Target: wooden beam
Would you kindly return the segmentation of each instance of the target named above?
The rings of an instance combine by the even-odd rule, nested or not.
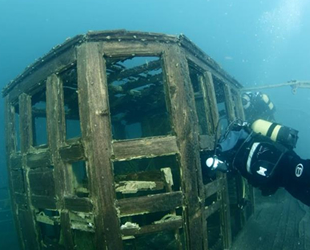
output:
[[[176,192],[172,192],[161,194],[152,195],[132,198],[128,198],[117,200],[116,204],[118,208],[120,217],[135,215],[148,213],[152,213],[162,211],[168,211],[182,206],[182,192],[178,191]]]
[[[205,215],[207,219],[209,217],[221,208],[221,201],[217,201],[213,203],[210,206],[206,207],[205,208]]]
[[[86,34],[88,42],[89,41],[117,41],[119,42],[124,41],[128,42],[131,41],[138,43],[142,43],[157,42],[155,43],[163,42],[165,43],[176,42],[178,41],[178,37],[174,35],[169,35],[160,33],[146,32],[130,31],[123,29],[118,29],[120,30],[102,31],[91,31]]]
[[[93,206],[91,200],[87,198],[70,197],[66,197],[64,198],[65,204],[66,209],[74,211],[85,212],[92,212]]]
[[[57,202],[55,197],[46,196],[36,195],[31,195],[31,202],[32,206],[38,209],[46,208],[49,209],[56,209],[56,202]]]
[[[50,197],[52,199],[55,195],[55,185],[53,175],[53,169],[46,168],[44,169],[40,169],[29,171],[28,176],[31,194],[46,196]]]
[[[235,105],[232,97],[231,90],[230,86],[226,83],[224,83],[225,102],[227,113],[227,114],[229,122],[234,121],[236,119],[236,115],[234,109],[234,105]]]
[[[53,50],[43,58],[31,65],[18,77],[5,88],[4,88],[2,93],[5,97],[10,91],[10,101],[14,102],[22,92],[31,95],[36,92],[39,88],[39,82],[42,86],[46,85],[42,83],[52,74],[60,72],[64,70],[76,61],[75,49],[72,45],[65,48],[67,46],[61,46],[65,49],[58,48],[57,50]],[[73,44],[75,43],[78,41],[74,41]]]
[[[166,93],[168,93],[170,106],[170,111],[172,118],[172,125],[177,136],[177,144],[179,148],[179,160],[182,176],[182,189],[184,193],[183,208],[183,212],[187,222],[184,226],[187,244],[187,248],[198,250],[203,249],[204,241],[204,232],[206,232],[205,224],[203,216],[203,208],[201,200],[204,200],[203,193],[202,177],[199,154],[198,127],[197,115],[192,111],[195,110],[194,95],[191,85],[187,60],[182,49],[176,45],[172,45],[163,53],[164,65],[164,71],[166,75]]]
[[[71,139],[71,140],[66,142],[66,145],[62,146],[59,150],[59,151],[62,161],[67,162],[75,162],[83,160],[85,160],[84,149],[82,143],[80,139]]]
[[[216,134],[216,130],[219,120],[219,115],[218,111],[217,102],[213,80],[213,76],[212,76],[211,72],[207,71],[204,74],[204,78],[206,86],[206,90],[209,106],[210,104],[210,110],[213,124],[213,133]]]
[[[125,228],[121,230],[123,236],[133,236],[145,234],[158,232],[171,230],[175,230],[182,227],[183,222],[182,218],[178,218],[173,220],[156,224],[149,225],[137,228]]]
[[[10,100],[9,94],[5,99],[5,106],[4,110],[5,114],[5,131],[6,153],[6,160],[7,168],[9,179],[8,181],[10,189],[11,199],[12,212],[14,217],[14,222],[18,237],[19,244],[22,249],[23,245],[23,240],[24,240],[21,229],[21,223],[18,219],[18,208],[20,204],[17,201],[16,195],[13,183],[12,174],[12,166],[22,168],[21,157],[19,157],[18,164],[12,164],[13,158],[11,161],[11,155],[16,151],[16,147],[15,118],[15,110],[14,106],[10,103],[9,98]],[[21,196],[24,197],[24,195]]]
[[[113,144],[114,160],[125,160],[141,158],[146,157],[150,157],[168,155],[172,155],[178,153],[178,148],[176,142],[176,136],[168,136],[166,137],[159,137],[140,139],[135,140],[117,141],[113,141]]]
[[[51,166],[52,165],[51,158],[49,150],[37,150],[34,152],[32,152],[28,154],[27,153],[26,160],[27,167],[34,169],[37,168],[47,168]]]
[[[48,140],[49,149],[51,154],[54,168],[53,172],[55,188],[55,192],[57,199],[57,207],[61,212],[64,207],[64,195],[69,189],[67,186],[71,185],[66,183],[66,164],[62,160],[59,152],[59,148],[65,143],[66,133],[64,104],[63,83],[56,74],[52,74],[52,75],[48,77],[46,84],[46,104],[47,118]],[[69,249],[73,249],[74,247],[72,238],[65,238],[67,237],[71,237],[71,234],[68,234],[66,230],[62,230],[62,236],[67,243],[71,243],[71,245],[65,246]],[[70,222],[67,220],[61,220],[61,228],[70,228]]]
[[[19,117],[20,115],[19,122],[20,135],[21,151],[23,153],[27,153],[32,146],[33,144],[33,136],[32,111],[31,106],[32,108],[31,100],[31,96],[28,95],[23,93],[19,97]]]
[[[141,65],[132,68],[126,69],[122,69],[124,70],[119,71],[114,74],[113,73],[109,75],[109,79],[108,79],[110,83],[116,80],[124,79],[125,78],[130,77],[137,76],[142,73],[150,71],[161,68],[161,60],[159,59],[160,60],[155,60],[148,63],[145,63]]]
[[[133,41],[106,41],[104,42],[97,43],[100,45],[100,49],[105,57],[120,57],[141,56],[160,56],[163,50],[162,46],[163,45],[157,42],[152,42],[144,43]]]
[[[224,179],[220,178],[219,178],[214,181],[204,186],[205,197],[207,198],[219,191],[221,191],[224,187],[225,182]]]
[[[119,222],[116,209],[114,206],[115,198],[115,192],[113,186],[114,181],[113,178],[112,164],[110,160],[112,153],[112,147],[111,142],[112,138],[111,131],[111,125],[109,116],[108,91],[105,68],[106,68],[102,53],[100,51],[97,43],[92,42],[79,46],[77,52],[77,66],[78,74],[79,102],[82,136],[84,141],[85,151],[89,166],[90,194],[94,202],[94,209],[96,232],[96,249],[122,249],[122,241]]]
[[[207,67],[209,68],[205,70],[209,70],[212,74],[216,74],[218,77],[224,81],[227,81],[238,88],[241,88],[242,86],[237,80],[229,75],[220,65],[204,52],[199,48],[184,35],[180,35],[179,40],[179,42],[184,49],[184,52],[188,58],[195,59],[192,61],[201,61],[201,66],[202,64],[204,68]]]

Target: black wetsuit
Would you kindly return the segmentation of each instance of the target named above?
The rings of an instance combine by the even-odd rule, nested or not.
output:
[[[261,189],[263,195],[269,195],[275,193],[278,188],[283,187],[293,196],[310,207],[310,160],[303,160],[291,149],[279,143],[273,141],[267,137],[253,132],[246,126],[235,126],[227,134],[223,140],[218,143],[216,153],[219,159],[226,162],[228,171],[238,171],[248,180],[250,184]],[[206,155],[202,160],[205,164]],[[208,168],[204,164],[203,168]]]

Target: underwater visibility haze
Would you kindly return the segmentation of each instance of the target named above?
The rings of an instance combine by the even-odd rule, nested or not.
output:
[[[68,0],[64,1],[56,0],[0,0],[0,84],[1,90],[28,66],[38,58],[49,52],[51,48],[78,34],[84,34],[90,31],[97,31],[123,29],[134,31],[154,32],[175,35],[184,34],[194,43],[213,59],[227,72],[245,87],[250,87],[284,83],[294,80],[301,81],[310,81],[310,2],[306,0],[259,0],[255,1],[237,0],[143,0]],[[304,88],[298,88],[294,92],[290,86],[260,90],[267,93],[276,107],[276,121],[299,131],[299,139],[296,150],[301,157],[309,159],[310,155],[309,145],[310,141],[310,89]],[[4,98],[0,103],[0,173],[0,200],[7,199],[8,177],[6,166],[6,162],[4,118]],[[4,215],[0,211],[0,249],[18,249],[17,237],[12,221],[3,225],[1,221],[9,221],[13,219],[9,212]]]

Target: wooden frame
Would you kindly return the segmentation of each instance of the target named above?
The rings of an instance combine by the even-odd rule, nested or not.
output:
[[[95,249],[123,249],[125,240],[138,238],[142,235],[155,234],[168,229],[174,233],[174,240],[179,249],[209,249],[207,219],[218,210],[220,214],[221,235],[217,239],[226,249],[231,246],[231,229],[226,175],[220,175],[212,182],[204,185],[200,162],[200,150],[213,150],[219,117],[214,82],[214,77],[223,82],[225,103],[229,120],[242,116],[241,99],[234,106],[231,92],[238,94],[242,86],[222,69],[219,65],[184,36],[171,36],[162,34],[124,31],[90,32],[83,36],[78,36],[54,48],[46,55],[30,66],[3,90],[3,94],[6,99],[6,119],[8,167],[14,212],[22,249],[45,249],[38,223],[50,223],[61,228],[63,242],[53,242],[55,248],[75,249],[75,229],[91,234],[93,238],[91,247]],[[171,130],[168,134],[140,138],[119,140],[113,139],[113,130],[110,97],[114,92],[124,96],[132,89],[142,92],[139,88],[146,77],[150,86],[157,84],[160,76]],[[117,173],[114,165],[123,162],[131,164],[135,161],[149,159],[150,162],[159,158],[164,162],[168,159],[176,159],[173,168],[170,172],[169,183],[163,184],[157,189],[151,190],[152,182],[156,183],[155,176],[149,175],[148,188],[143,188],[131,197],[122,198],[115,190]],[[59,73],[71,69],[73,64],[77,66],[77,87],[81,133],[81,137],[67,140],[63,84]],[[46,89],[46,116],[48,136],[48,143],[43,146],[33,146],[31,97],[35,94]],[[122,60],[118,58],[150,57],[154,56],[161,58],[156,61],[120,71],[118,78],[132,78],[124,88],[109,85],[110,72],[106,68],[107,60]],[[200,73],[199,82],[205,110],[204,118],[207,122],[208,132],[204,134],[199,134],[198,119],[194,98],[194,93],[189,74],[189,61],[193,63]],[[83,198],[69,192],[72,188],[69,165],[82,160],[87,163],[84,175],[88,178],[89,195]],[[21,150],[16,149],[15,115],[17,111],[19,115]],[[146,223],[150,218],[164,214],[171,216],[174,220]],[[156,77],[149,74],[139,75],[147,70],[157,69],[159,62],[162,72]],[[206,201],[215,195],[217,197],[213,204],[206,206]],[[126,222],[141,221],[141,226],[133,222],[134,227],[128,228]],[[45,181],[45,190],[39,190],[40,181]],[[134,170],[135,178],[139,178],[141,173]],[[58,215],[52,216],[46,211],[54,211]],[[146,167],[143,171],[147,174],[150,171]],[[14,107],[19,104],[18,112]],[[153,94],[145,91],[144,95]],[[139,169],[136,164],[132,169]]]

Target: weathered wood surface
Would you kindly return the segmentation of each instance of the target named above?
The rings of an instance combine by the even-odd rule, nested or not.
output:
[[[55,188],[55,192],[57,199],[57,209],[62,211],[64,207],[64,193],[68,191],[66,184],[66,165],[62,160],[59,152],[59,148],[64,144],[66,136],[65,131],[65,119],[64,104],[63,83],[56,74],[53,74],[47,78],[46,89],[46,104],[47,118],[48,140],[49,149],[51,153],[53,165],[53,176]],[[71,245],[65,246],[69,249],[73,249],[74,247],[71,238],[66,238],[67,237],[71,237],[72,234],[68,234],[66,230],[61,230],[61,236],[65,242],[72,243]],[[67,229],[70,228],[70,224],[69,220],[61,220],[60,224],[61,228]]]
[[[227,178],[226,174],[221,173],[219,176],[223,179],[224,183],[221,192],[219,192],[218,196],[221,203],[220,217],[222,222],[221,226],[221,230],[223,237],[223,243],[224,247],[228,249],[231,247],[232,241],[231,222],[230,212],[229,201]]]
[[[242,100],[240,90],[235,89],[237,90],[232,90],[232,92],[234,96],[234,100],[236,111],[236,118],[243,120],[245,120],[245,116],[243,107],[242,102]]]
[[[30,153],[26,155],[26,163],[27,167],[34,169],[37,168],[47,168],[51,166],[52,164],[51,160],[51,156],[49,150],[37,150],[34,152]]]
[[[183,222],[182,218],[178,218],[170,221],[162,222],[155,224],[150,225],[137,228],[127,229],[126,228],[121,230],[123,236],[132,236],[150,233],[158,232],[166,230],[174,230],[182,227],[183,223]]]
[[[30,188],[31,193],[37,195],[47,196],[51,198],[55,195],[55,187],[53,175],[53,169],[41,169],[33,171],[29,171],[28,176]]]
[[[199,141],[200,149],[207,150],[213,150],[214,148],[215,141],[213,140],[215,140],[214,136],[206,135],[199,135]]]
[[[123,79],[128,77],[139,76],[139,74],[146,72],[147,72],[161,68],[161,59],[159,59],[131,68],[127,69],[123,69],[119,71],[111,73],[108,78],[109,82],[114,82],[112,81]],[[122,86],[122,87],[124,90],[125,91],[134,87],[139,87],[135,85],[132,87],[128,87]],[[109,58],[105,59],[108,60]]]
[[[172,42],[176,42],[178,41],[178,37],[174,35],[168,35],[160,33],[145,32],[129,31],[123,29],[123,30],[100,31],[91,31],[86,34],[88,42],[89,41],[115,41],[113,40],[120,41],[136,41],[137,43],[153,41],[158,42],[163,42],[167,43]]]
[[[144,56],[159,56],[163,53],[163,48],[161,44],[156,42],[143,43],[127,41],[128,42],[122,41],[111,41],[107,42],[99,42],[100,46],[100,49],[105,57],[123,57]]]
[[[81,139],[71,139],[71,140],[66,142],[66,145],[62,146],[59,150],[60,158],[61,156],[62,161],[67,162],[75,162],[83,160],[85,160],[84,150]]]
[[[301,250],[310,249],[310,233],[309,229],[310,217],[310,212],[309,207],[303,204],[289,195],[285,190],[279,189],[276,194],[266,197],[262,196],[257,189],[255,193],[256,205],[254,213],[236,239],[231,249],[234,250],[246,249],[251,250],[263,250],[267,249],[278,250]]]
[[[221,204],[222,205],[220,200],[217,201],[213,203],[209,206],[205,207],[205,217],[207,218],[209,217],[221,208]]]
[[[111,143],[112,139],[111,132],[111,125],[108,114],[109,110],[108,101],[108,88],[104,71],[105,65],[97,43],[86,43],[79,47],[77,53],[77,62],[79,94],[79,102],[81,123],[82,137],[84,140],[85,152],[90,168],[90,192],[94,202],[94,206],[96,233],[96,245],[97,249],[122,249],[122,241],[119,222],[116,210],[114,206],[115,194],[113,184],[113,177],[112,166],[110,160],[112,153],[112,148]]]
[[[221,188],[222,190],[225,182],[226,181],[222,178],[219,178],[213,181],[214,182],[208,183],[208,184],[204,186],[205,196],[206,198],[209,197],[219,191],[221,191]]]
[[[55,209],[57,208],[56,203],[57,201],[55,197],[44,196],[36,195],[31,195],[31,205],[36,208],[40,209],[44,208],[51,209]]]
[[[182,170],[182,189],[184,192],[183,211],[187,219],[187,224],[185,227],[185,234],[187,238],[187,245],[188,249],[203,249],[204,239],[206,231],[202,203],[199,201],[204,200],[202,189],[203,189],[199,155],[197,148],[199,148],[198,133],[198,122],[197,117],[193,110],[195,110],[194,95],[190,82],[188,65],[184,54],[180,47],[176,46],[172,46],[167,49],[163,55],[165,66],[164,71],[167,77],[167,90],[171,104],[171,112],[174,130],[177,135],[177,144],[179,148],[180,166]]]
[[[93,205],[90,199],[86,198],[69,197],[65,197],[64,200],[65,204],[65,208],[69,210],[75,211],[86,212],[91,212],[93,208]]]
[[[135,158],[150,157],[166,155],[172,155],[177,153],[178,149],[175,136],[168,136],[166,137],[158,137],[142,139],[133,140],[119,141],[113,141],[113,148],[114,158],[118,160],[135,159]]]
[[[227,115],[229,122],[235,121],[236,117],[234,106],[235,104],[233,100],[230,86],[226,83],[224,83],[224,87],[225,99],[226,100],[225,103],[226,107]]]
[[[22,239],[21,237],[22,242],[21,243],[26,250],[37,250],[41,249],[37,240],[37,233],[34,227],[33,218],[32,218],[30,209],[27,210],[19,209],[18,214],[16,215],[18,220],[20,221],[20,226],[19,230],[21,231]]]
[[[121,217],[140,214],[157,212],[160,211],[168,211],[182,206],[182,192],[178,191],[176,192],[172,192],[161,194],[152,195],[133,198],[128,198],[117,200],[116,205],[119,210],[119,214]]]
[[[32,127],[33,129],[32,118],[32,113],[31,96],[28,95],[23,93],[19,97],[19,113],[20,117],[19,122],[20,128],[20,134],[21,152],[23,153],[27,153],[32,146],[33,144],[33,134]]]
[[[73,239],[71,227],[71,222],[70,220],[68,211],[64,210],[62,210],[60,216],[60,222],[63,227],[62,228],[62,233],[64,236],[64,241],[65,249],[68,250],[72,250],[76,249],[76,246],[74,242],[73,243]]]
[[[21,239],[23,239],[22,231],[20,229],[20,222],[17,217],[18,211],[18,207],[24,205],[26,202],[16,202],[18,201],[13,182],[12,177],[12,166],[21,168],[21,157],[18,157],[19,159],[17,164],[12,164],[11,156],[16,150],[16,146],[15,119],[15,110],[14,106],[10,103],[9,98],[10,100],[9,94],[5,99],[5,130],[6,152],[6,156],[7,168],[9,179],[8,181],[10,189],[12,211],[14,215],[14,223],[17,233],[19,239],[19,246],[22,247]],[[23,199],[26,196],[22,195]]]
[[[211,72],[207,71],[204,74],[204,80],[205,80],[207,96],[209,105],[210,105],[210,109],[212,120],[213,130],[215,134],[216,132],[216,131],[219,119],[216,96],[215,91],[213,80],[213,76],[212,76]]]

